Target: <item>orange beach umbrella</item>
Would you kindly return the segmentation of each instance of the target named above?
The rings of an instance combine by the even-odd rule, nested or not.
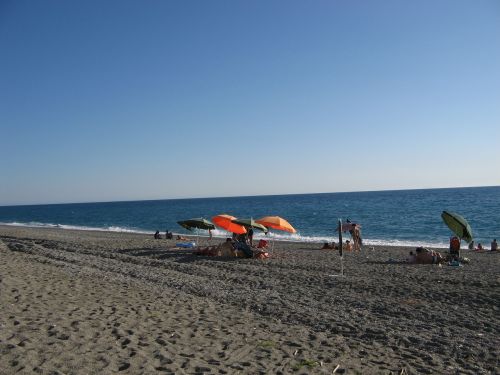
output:
[[[278,230],[280,230],[292,233],[296,233],[296,231],[290,223],[284,219],[278,216],[267,216],[257,220],[256,221],[256,222],[265,226],[268,227]]]
[[[238,234],[242,234],[247,232],[246,228],[242,225],[237,224],[231,221],[236,219],[236,217],[229,215],[225,214],[221,214],[216,216],[212,217],[212,222],[216,225],[222,228],[227,231]]]

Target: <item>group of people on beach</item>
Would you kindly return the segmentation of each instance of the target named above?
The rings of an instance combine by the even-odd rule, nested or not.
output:
[[[448,261],[450,265],[458,265],[462,262],[467,261],[467,258],[461,257],[460,250],[460,240],[458,237],[454,236],[450,238],[449,253],[444,257],[440,252],[422,247],[416,248],[415,253],[411,250],[407,259],[407,263],[426,264],[440,264]],[[474,247],[474,243],[472,240],[469,244],[469,250],[483,251],[484,250],[480,242],[477,247]],[[491,251],[498,251],[498,245],[495,238],[491,243]]]
[[[357,251],[357,252],[361,251],[362,242],[361,231],[361,226],[356,223],[352,223],[348,218],[346,223],[342,225],[341,232],[349,232],[350,236],[351,236],[351,240],[346,240],[342,245],[342,250],[345,251]],[[324,243],[322,249],[326,249],[339,250],[340,248],[339,244],[336,244],[334,240],[331,243],[327,242]]]
[[[211,246],[199,247],[195,249],[194,254],[198,255],[219,256],[229,256],[262,258],[266,258],[270,257],[266,250],[268,246],[268,241],[262,239],[259,241],[257,246],[254,246],[253,238],[254,232],[252,228],[248,228],[246,233],[240,234],[233,233],[232,238],[227,238],[225,242],[221,244]],[[174,234],[167,229],[165,232],[165,239],[174,239]],[[181,235],[177,235],[175,240],[184,241],[188,241],[189,239]],[[163,239],[158,229],[154,234],[154,239]],[[209,242],[212,238],[212,233],[209,229]]]
[[[173,239],[173,233],[166,229],[165,234],[165,239]],[[161,239],[162,237],[159,231],[157,230],[154,235],[154,239]],[[181,236],[177,236],[177,239],[180,240],[187,240],[187,238],[181,238]]]
[[[474,240],[469,243],[468,249],[471,250],[479,251],[483,251],[485,250],[482,244],[480,243],[479,242],[475,248],[474,244]],[[493,240],[490,245],[490,250],[493,251],[498,251],[498,244],[496,239],[493,239]]]
[[[217,256],[233,257],[254,258],[262,259],[269,258],[269,254],[267,252],[267,247],[268,245],[266,240],[261,239],[255,248],[249,241],[249,237],[245,235],[234,235],[234,233],[232,238],[227,238],[224,243],[217,245],[201,247],[195,248],[194,255]]]
[[[262,255],[265,253],[268,258],[268,254],[264,252],[267,247],[267,241],[260,239],[257,249],[253,249],[253,229],[249,228],[246,233],[242,234],[233,233],[232,238],[228,238],[224,244],[230,250],[224,251],[220,249],[220,245],[216,246],[209,246],[205,248],[198,249],[197,253],[201,255],[219,255],[223,253],[226,255],[230,253],[234,255],[241,254],[246,257],[254,257],[255,254]],[[449,256],[444,256],[439,252],[422,247],[417,247],[414,253],[412,250],[406,260],[408,263],[425,264],[439,264],[448,261],[460,261],[460,239],[455,236],[450,238]],[[350,233],[351,240],[347,240],[342,245],[342,251],[360,251],[362,245],[361,230],[361,226],[347,219],[346,223],[342,225],[341,231]],[[334,242],[325,242],[322,249],[328,249],[339,250],[340,246]],[[474,241],[471,241],[468,246],[469,250],[483,251],[484,249],[480,242],[474,248]],[[497,239],[493,239],[491,243],[491,251],[498,251]],[[167,229],[165,232],[165,239],[173,239],[173,233]],[[154,239],[162,239],[161,233],[157,230],[154,235]],[[188,238],[178,235],[176,240],[188,240]],[[212,240],[212,234],[209,230],[209,240]]]
[[[253,245],[253,238],[254,232],[252,228],[249,228],[246,233],[240,234],[233,233],[232,237],[232,241],[245,243],[252,247]]]

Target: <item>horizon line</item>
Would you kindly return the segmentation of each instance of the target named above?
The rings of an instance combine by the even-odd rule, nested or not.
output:
[[[391,189],[369,190],[341,191],[324,192],[304,193],[271,194],[245,195],[223,196],[188,197],[146,199],[134,199],[110,201],[92,201],[70,202],[44,203],[14,204],[0,205],[0,207],[10,207],[31,206],[54,205],[79,204],[106,203],[116,203],[139,202],[164,201],[171,200],[183,200],[206,199],[242,198],[257,197],[289,196],[300,195],[310,195],[333,194],[360,193],[381,192],[409,191],[426,190],[460,189],[485,188],[500,187],[500,185],[489,185],[487,186],[469,186],[447,187],[414,188],[402,189]]]

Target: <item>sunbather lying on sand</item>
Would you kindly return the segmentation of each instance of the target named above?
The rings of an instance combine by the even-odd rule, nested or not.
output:
[[[439,252],[425,248],[421,247],[416,248],[415,263],[420,264],[437,264],[442,263],[446,260],[444,258]]]
[[[217,246],[208,246],[206,247],[198,247],[198,248],[194,250],[193,254],[197,255],[214,256],[218,256]]]

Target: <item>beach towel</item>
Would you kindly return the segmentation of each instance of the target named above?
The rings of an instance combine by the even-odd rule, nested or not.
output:
[[[197,245],[193,242],[187,242],[183,243],[176,243],[176,247],[183,248],[192,248],[196,246]]]

